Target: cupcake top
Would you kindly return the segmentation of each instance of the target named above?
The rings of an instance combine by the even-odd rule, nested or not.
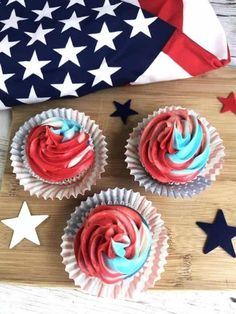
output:
[[[100,205],[93,209],[90,213],[76,235],[74,246],[74,250],[78,266],[87,276],[97,277],[103,282],[107,284],[113,284],[133,275],[143,266],[147,259],[149,254],[152,242],[152,236],[147,223],[141,215],[135,210],[125,206],[119,205]]]
[[[46,120],[40,125],[33,128],[30,132],[27,138],[25,148],[27,159],[30,167],[34,173],[44,180],[52,182],[60,182],[79,175],[90,168],[94,162],[95,154],[94,149],[89,134],[82,130],[81,126],[75,121],[63,119],[58,117],[54,117]]]
[[[139,154],[141,162],[148,173],[155,179],[162,183],[185,183],[194,180],[205,166],[208,161],[210,153],[210,136],[208,130],[197,116],[184,109],[178,109],[171,111],[162,113],[155,116],[147,125],[142,132],[139,147]]]

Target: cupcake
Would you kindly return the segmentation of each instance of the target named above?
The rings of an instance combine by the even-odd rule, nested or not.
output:
[[[191,196],[200,192],[206,188],[216,177],[223,164],[224,148],[218,133],[209,123],[194,112],[180,107],[167,107],[155,112],[141,123],[133,131],[129,138],[126,153],[126,160],[129,168],[137,181],[148,190],[158,194],[177,197]]]
[[[167,251],[167,238],[166,230],[160,217],[150,203],[138,193],[116,188],[116,189],[104,191],[89,198],[78,207],[72,215],[65,230],[61,247],[63,260],[70,278],[84,290],[91,294],[99,296],[117,298],[121,297],[128,298],[136,297],[141,292],[152,286],[156,280],[160,278],[160,274],[166,261]]]
[[[47,199],[76,197],[80,194],[84,194],[86,190],[90,190],[92,185],[94,185],[104,171],[107,157],[106,141],[101,131],[94,121],[84,114],[76,110],[68,109],[55,109],[46,111],[33,117],[24,123],[16,133],[12,141],[11,148],[11,156],[13,171],[20,183],[30,194]]]
[[[93,165],[95,158],[95,152],[91,137],[82,127],[78,122],[58,117],[53,117],[44,121],[39,125],[35,126],[30,132],[27,137],[24,149],[26,166],[31,170],[34,176],[52,184],[67,184],[82,178],[82,177]]]

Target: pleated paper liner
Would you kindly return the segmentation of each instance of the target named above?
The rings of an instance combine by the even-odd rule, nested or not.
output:
[[[62,248],[61,254],[66,272],[68,272],[70,279],[74,280],[75,285],[81,287],[81,289],[92,295],[109,298],[132,298],[139,299],[141,293],[153,286],[156,281],[160,279],[160,275],[164,270],[164,266],[166,262],[168,243],[168,238],[166,229],[160,215],[152,205],[152,203],[138,193],[129,190],[116,188],[100,192],[100,193],[88,198],[78,206],[68,222],[62,240],[61,248]],[[139,212],[146,221],[150,229],[152,236],[152,243],[149,255],[144,265],[139,271],[132,276],[114,284],[106,284],[98,278],[88,276],[82,272],[77,263],[74,251],[74,242],[77,232],[83,224],[91,210],[100,204],[121,205],[127,206]]]
[[[107,145],[105,137],[97,124],[82,112],[76,110],[61,108],[63,109],[56,108],[58,109],[51,109],[38,114],[27,121],[22,125],[16,133],[12,141],[11,148],[11,156],[10,158],[12,162],[13,172],[21,185],[23,186],[25,191],[29,191],[30,195],[35,195],[38,197],[42,197],[45,199],[56,199],[69,198],[72,196],[76,198],[79,194],[83,194],[93,186],[101,177],[101,175],[105,170],[107,155]],[[63,183],[63,185],[45,182],[42,178],[34,175],[26,162],[24,153],[25,149],[25,140],[31,129],[40,124],[47,119],[54,117],[59,117],[65,119],[73,120],[79,123],[86,132],[88,132],[92,140],[95,151],[95,160],[91,168],[87,171],[83,175]]]
[[[140,186],[144,187],[148,191],[161,196],[176,197],[174,198],[181,197],[181,198],[190,197],[203,191],[214,181],[222,168],[225,155],[225,149],[223,145],[223,142],[215,128],[209,124],[205,118],[201,117],[193,111],[181,107],[173,106],[168,107],[168,106],[154,112],[137,125],[133,130],[127,142],[125,155],[126,157],[127,168],[130,170],[130,174],[134,176],[134,180],[138,182]],[[139,144],[142,132],[149,122],[156,116],[162,113],[174,111],[180,109],[187,110],[189,114],[195,115],[209,131],[210,137],[210,145],[211,151],[208,162],[204,168],[200,173],[193,181],[182,184],[173,183],[165,184],[153,179],[143,166],[140,160],[139,153]]]

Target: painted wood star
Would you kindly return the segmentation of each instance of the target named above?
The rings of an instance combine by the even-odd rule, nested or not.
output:
[[[223,105],[221,109],[221,113],[223,113],[229,111],[234,112],[232,113],[236,114],[236,97],[234,93],[235,92],[231,92],[226,98],[222,97],[217,97],[218,99]]]
[[[113,117],[120,117],[125,125],[129,116],[138,114],[139,113],[130,108],[131,104],[131,100],[129,100],[123,104],[119,104],[121,103],[115,101],[113,102],[115,107],[116,107],[116,111],[111,114],[110,116]]]
[[[20,210],[18,217],[7,219],[2,220],[1,222],[10,228],[14,231],[10,245],[10,249],[17,245],[19,243],[24,239],[27,239],[32,242],[40,246],[40,242],[37,233],[35,229],[45,220],[48,218],[48,215],[31,215],[30,211],[26,202],[24,201]]]
[[[235,257],[236,257],[236,256],[233,245],[231,239],[235,237],[236,237],[236,227],[228,226],[224,216],[223,210],[219,209],[216,215],[213,223],[197,222],[195,223],[207,234],[207,238],[203,249],[203,253],[206,254],[218,247],[220,247],[227,252],[230,256]]]

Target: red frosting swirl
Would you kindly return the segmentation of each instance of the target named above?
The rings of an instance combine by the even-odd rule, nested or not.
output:
[[[196,150],[191,158],[184,160],[180,163],[173,162],[169,157],[170,155],[174,155],[179,151],[175,148],[174,141],[174,131],[178,130],[179,134],[184,138],[187,134],[185,132],[189,134],[191,139],[195,131],[195,117],[189,114],[187,110],[181,109],[177,109],[174,111],[167,112],[156,115],[147,125],[142,132],[139,147],[139,153],[140,159],[147,172],[155,179],[163,183],[185,183],[193,180],[198,175],[200,171],[197,167],[195,168],[191,167],[193,161],[197,157],[206,149],[206,130],[199,119],[196,120],[198,124],[201,128],[203,133],[202,141],[200,145]],[[186,132],[186,124],[188,128]]]
[[[53,133],[48,125],[40,125],[32,129],[28,136],[26,143],[26,153],[29,165],[34,173],[45,180],[52,182],[60,182],[67,179],[72,178],[82,173],[90,168],[93,163],[95,155],[92,147],[89,143],[89,136],[87,133],[83,132],[76,133],[74,137],[67,141],[63,141],[63,136]]]
[[[116,256],[112,244],[113,241],[117,242],[124,243],[126,238],[129,238],[129,243],[125,250],[125,258],[130,260],[135,256],[136,248],[135,248],[137,236],[134,225],[134,223],[139,230],[142,224],[142,218],[137,212],[127,207],[119,205],[100,205],[93,209],[90,213],[83,225],[79,230],[75,238],[74,249],[78,265],[82,271],[89,276],[99,277],[104,283],[111,284],[117,282],[125,278],[123,275],[110,269],[106,263],[106,259],[114,259]]]

